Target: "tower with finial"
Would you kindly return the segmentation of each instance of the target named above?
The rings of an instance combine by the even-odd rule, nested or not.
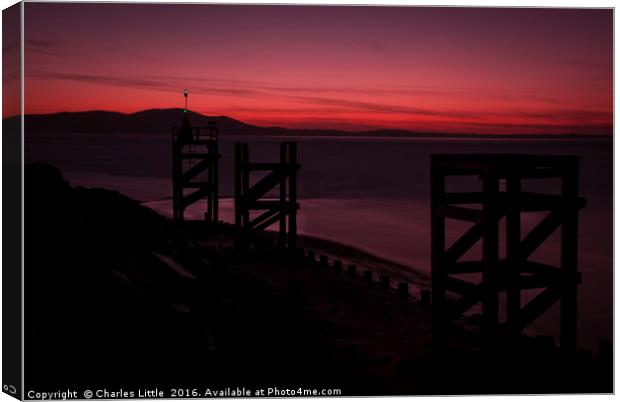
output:
[[[184,89],[184,98],[185,104],[183,118],[181,126],[181,136],[183,140],[187,141],[191,141],[192,137],[192,129],[189,121],[188,104],[188,89]]]
[[[182,122],[180,127],[173,127],[172,144],[173,174],[173,216],[176,221],[184,221],[184,212],[190,205],[206,201],[205,221],[214,224],[218,222],[218,162],[221,157],[218,151],[218,142],[217,127],[210,124],[206,127],[192,126],[190,122],[188,104],[188,89],[183,89],[184,103]],[[200,116],[195,116],[196,121],[200,122]]]

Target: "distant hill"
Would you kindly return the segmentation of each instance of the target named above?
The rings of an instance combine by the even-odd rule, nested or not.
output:
[[[106,111],[64,112],[49,114],[33,114],[25,116],[25,131],[29,133],[56,132],[73,132],[122,133],[142,133],[147,134],[170,133],[173,127],[180,125],[183,114],[183,109],[151,109],[129,114]],[[215,122],[221,133],[229,135],[316,136],[357,136],[380,137],[471,138],[513,138],[517,137],[530,138],[610,138],[612,136],[563,134],[449,134],[426,132],[415,132],[404,130],[393,130],[385,129],[354,132],[324,129],[291,129],[279,127],[263,127],[251,125],[225,116],[209,116],[189,111],[190,122],[194,126],[206,126],[211,122]],[[19,116],[3,119],[3,128],[18,128]]]
[[[117,112],[103,111],[71,112],[63,112],[51,114],[31,115],[25,115],[25,131],[30,132],[85,132],[118,133],[170,133],[172,128],[180,125],[183,114],[182,109],[152,109],[130,114],[125,114]],[[247,133],[251,133],[258,128],[224,116],[207,116],[193,112],[189,112],[191,124],[195,126],[207,126],[209,122],[215,122],[221,130]],[[12,117],[7,120],[16,119],[18,117]]]

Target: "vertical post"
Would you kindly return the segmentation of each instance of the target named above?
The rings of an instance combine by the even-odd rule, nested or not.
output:
[[[563,202],[563,221],[561,229],[561,267],[563,278],[561,289],[560,311],[561,319],[560,345],[563,351],[567,353],[575,352],[576,348],[577,320],[577,283],[575,279],[577,274],[578,216],[577,200],[578,196],[578,160],[571,160],[564,169],[562,176],[562,190],[561,194]]]
[[[495,340],[498,322],[498,312],[499,296],[497,278],[497,267],[499,258],[498,251],[499,241],[498,237],[499,233],[498,214],[498,201],[499,181],[494,172],[493,167],[488,164],[484,168],[482,180],[483,182],[483,211],[482,216],[483,238],[482,246],[483,258],[483,271],[482,276],[483,298],[483,321],[482,330],[486,345],[492,345]]]
[[[177,133],[173,133],[173,142],[172,146],[173,158],[173,220],[183,221],[184,218],[183,213],[183,208],[181,204],[183,194],[182,179],[182,173],[183,163],[182,156],[183,144],[176,134]]]
[[[431,162],[431,266],[432,288],[432,331],[433,353],[437,355],[442,353],[446,345],[447,318],[445,308],[445,269],[444,264],[445,242],[445,217],[438,214],[437,209],[444,203],[445,185],[445,176],[442,170]]]
[[[207,184],[208,188],[207,205],[207,211],[205,215],[205,219],[209,224],[213,223],[213,205],[214,201],[213,192],[213,172],[214,166],[216,162],[214,158],[215,156],[213,145],[213,141],[209,137],[207,144],[207,155],[209,166],[207,174]]]
[[[178,202],[177,195],[177,155],[176,146],[177,148],[176,141],[176,134],[173,130],[172,141],[172,185],[173,207],[173,220],[177,220],[179,219],[177,211],[177,206]]]
[[[237,246],[240,246],[241,241],[242,221],[241,207],[242,201],[241,197],[242,197],[241,191],[242,187],[241,181],[242,179],[241,167],[242,159],[242,144],[238,143],[235,143],[234,175],[235,189],[234,187],[235,196],[234,200],[235,208],[235,218],[236,240]]]
[[[520,247],[521,219],[520,201],[521,183],[520,177],[516,174],[507,177],[506,188],[508,208],[506,216],[506,259],[507,263],[506,270],[508,287],[507,292],[507,324],[511,337],[516,338],[520,332],[518,322],[521,306],[521,292],[519,284],[521,258],[519,251]]]
[[[289,202],[290,206],[288,226],[288,246],[290,250],[295,250],[297,246],[297,168],[297,142],[292,142],[289,144],[290,160],[289,189]]]
[[[245,205],[247,201],[245,199],[249,191],[250,181],[249,152],[249,146],[246,142],[242,144],[241,174],[241,190],[242,194],[241,198],[242,228],[241,227],[244,245],[245,246],[249,229],[250,219],[250,214],[249,205]]]
[[[284,142],[280,144],[280,161],[278,169],[280,176],[280,181],[279,185],[280,195],[279,227],[278,242],[278,246],[282,249],[286,247],[286,235],[287,205],[286,186],[288,170],[287,153],[288,143]]]
[[[213,200],[212,223],[219,223],[219,174],[218,170],[219,160],[219,152],[218,141],[217,137],[212,137],[211,144],[213,148],[212,175],[212,188],[211,192],[214,202]]]

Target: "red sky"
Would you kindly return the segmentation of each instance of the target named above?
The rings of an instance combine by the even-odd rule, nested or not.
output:
[[[252,124],[346,129],[389,128],[446,132],[514,133],[557,133],[611,134],[612,120],[613,17],[612,10],[353,7],[282,6],[25,3],[25,113],[47,113],[61,111],[110,110],[128,113],[150,108],[182,107],[182,88],[190,89],[190,109],[208,115],[226,115]]]

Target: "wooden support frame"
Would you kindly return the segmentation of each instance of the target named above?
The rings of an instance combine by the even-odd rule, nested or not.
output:
[[[299,207],[297,200],[297,177],[300,166],[297,161],[297,144],[293,142],[282,142],[280,146],[280,157],[278,163],[250,163],[248,143],[235,143],[235,223],[237,230],[237,247],[247,247],[251,231],[263,230],[272,225],[278,223],[278,244],[280,248],[296,249],[297,243],[297,211]],[[268,171],[266,175],[251,185],[251,173],[257,171]],[[278,198],[266,199],[267,193],[278,188]],[[250,211],[263,211],[259,216],[250,219]]]
[[[218,131],[216,125],[210,125],[206,127],[178,128],[173,129],[172,144],[173,170],[173,219],[177,221],[183,221],[185,209],[195,203],[206,199],[206,210],[204,215],[206,223],[215,224],[219,221],[219,194],[218,167],[220,156],[218,148]]]
[[[445,349],[449,323],[460,317],[477,304],[482,304],[482,333],[485,346],[494,345],[500,340],[498,328],[503,325],[508,341],[517,339],[521,331],[559,300],[561,309],[560,344],[565,352],[574,352],[576,348],[577,318],[577,287],[581,277],[577,270],[578,211],[585,206],[585,200],[578,195],[578,158],[571,156],[554,156],[511,154],[450,154],[431,156],[431,267],[432,274],[433,344],[438,353]],[[560,253],[562,262],[556,267],[529,260],[531,256],[558,227],[561,232]],[[482,191],[466,192],[446,192],[446,177],[476,175],[481,182]],[[559,195],[541,194],[523,191],[524,179],[542,178],[558,180]],[[446,219],[471,222],[472,226],[450,245],[446,244]],[[523,213],[546,211],[548,215],[522,238],[521,218]],[[478,241],[482,241],[482,258],[478,261],[459,261]],[[500,259],[500,219],[505,218],[505,258]],[[543,289],[541,293],[522,306],[522,292],[526,289]],[[479,283],[470,282],[453,275],[476,272],[482,277]],[[499,292],[506,292],[506,306],[499,306]],[[499,308],[505,308],[506,318],[504,323],[499,322]],[[447,292],[457,295],[455,303],[447,303]]]

